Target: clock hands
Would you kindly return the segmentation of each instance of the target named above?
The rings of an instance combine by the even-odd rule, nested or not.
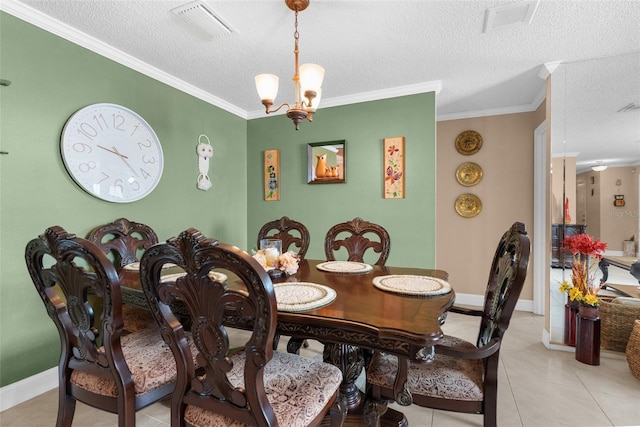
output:
[[[114,151],[100,145],[97,145],[97,147],[109,152],[110,152],[122,158],[127,159],[128,157],[123,155],[116,150],[115,149],[115,147],[113,147],[115,151]]]
[[[98,147],[113,154],[117,155],[125,164],[137,177],[138,175],[136,171],[135,171],[128,161],[127,162],[128,157],[120,153],[115,146],[112,146],[112,150],[107,148],[100,145],[96,145]]]

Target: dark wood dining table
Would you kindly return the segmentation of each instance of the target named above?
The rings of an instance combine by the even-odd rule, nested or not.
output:
[[[405,275],[428,276],[446,280],[448,276],[447,272],[441,270],[403,267],[372,266],[372,270],[365,273],[336,273],[322,271],[315,267],[324,261],[303,259],[296,274],[272,279],[273,283],[292,282],[308,282],[331,287],[336,293],[335,299],[325,306],[297,312],[278,311],[277,333],[302,339],[313,339],[324,343],[324,360],[339,367],[343,373],[342,395],[346,397],[349,414],[346,425],[362,424],[363,396],[355,384],[364,367],[364,350],[382,351],[410,358],[414,361],[428,363],[433,356],[433,347],[442,336],[441,326],[445,313],[454,304],[455,292],[431,296],[410,296],[382,290],[373,285],[373,277],[388,275]],[[140,286],[139,275],[133,272],[123,274],[122,281],[123,302],[146,306],[146,300]],[[388,409],[382,421],[382,425],[407,426],[403,413]],[[243,283],[234,277],[228,277],[227,286],[241,287]]]

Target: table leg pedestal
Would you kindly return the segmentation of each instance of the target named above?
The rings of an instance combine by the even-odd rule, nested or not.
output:
[[[343,374],[343,382],[340,388],[341,395],[345,398],[348,411],[344,426],[366,425],[365,418],[363,412],[365,405],[364,394],[360,391],[356,385],[356,381],[360,376],[364,367],[364,357],[363,350],[357,346],[342,344],[324,343],[323,359],[326,363],[330,363],[338,367]],[[381,405],[378,409],[382,412],[386,409],[380,420],[379,426],[384,427],[407,427],[408,423],[404,414],[389,408],[384,403],[384,409]],[[325,417],[321,425],[328,426],[330,421],[329,417]]]

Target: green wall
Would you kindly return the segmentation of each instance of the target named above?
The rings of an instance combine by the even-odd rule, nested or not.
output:
[[[385,226],[391,237],[390,265],[424,267],[435,267],[435,159],[436,155],[435,114],[435,93],[415,95],[330,108],[322,108],[315,114],[313,123],[303,122],[296,132],[293,123],[285,116],[251,120],[248,125],[248,248],[256,248],[256,235],[263,223],[286,215],[307,225],[311,235],[311,243],[307,257],[321,259],[325,258],[323,242],[326,232],[332,225],[358,217]],[[346,184],[307,184],[307,143],[346,140]],[[405,199],[383,199],[383,138],[405,136],[406,170]],[[280,149],[281,188],[280,201],[264,201],[263,178],[263,166],[264,150]]]
[[[10,152],[0,158],[0,387],[55,366],[59,355],[58,335],[36,292],[25,267],[24,250],[26,243],[52,225],[59,225],[83,237],[93,226],[124,217],[153,226],[162,241],[191,226],[197,227],[206,235],[241,246],[247,239],[246,221],[247,203],[246,187],[247,121],[31,25],[6,13],[0,13],[0,78],[12,81],[9,87],[0,86],[0,150]],[[120,104],[140,114],[154,129],[162,143],[165,159],[163,177],[153,193],[141,201],[128,204],[108,203],[92,197],[79,188],[66,172],[60,156],[59,139],[66,119],[79,108],[99,101]],[[206,192],[196,189],[197,167],[196,143],[200,134],[207,134],[214,148],[214,156],[210,164],[211,189]]]

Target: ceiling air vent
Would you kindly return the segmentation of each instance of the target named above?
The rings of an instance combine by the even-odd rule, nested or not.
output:
[[[636,103],[631,102],[620,109],[616,111],[619,113],[624,112],[631,112],[640,110],[640,105],[634,104]]]
[[[535,12],[539,4],[539,0],[534,0],[530,1],[524,1],[517,3],[487,9],[485,15],[484,27],[483,32],[485,33],[531,23]]]
[[[202,34],[211,39],[214,39],[226,36],[233,32],[233,28],[220,17],[215,14],[212,9],[201,0],[198,0],[173,9],[171,11],[186,21],[193,27],[199,30]]]

